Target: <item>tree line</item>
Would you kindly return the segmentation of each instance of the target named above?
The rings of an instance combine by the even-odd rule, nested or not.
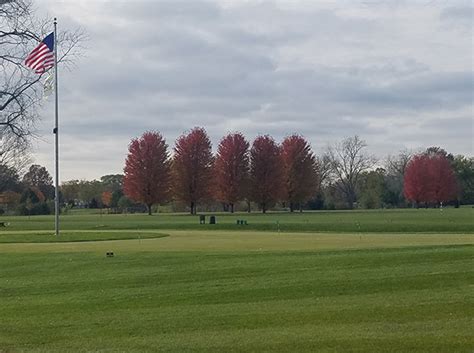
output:
[[[269,135],[258,136],[251,145],[242,133],[231,133],[221,138],[214,155],[209,137],[203,128],[197,127],[177,139],[172,151],[160,132],[150,131],[130,141],[123,174],[106,175],[97,180],[72,180],[62,183],[60,193],[63,211],[73,208],[106,208],[111,212],[151,212],[159,206],[170,211],[188,211],[193,214],[200,210],[250,211],[257,208],[263,212],[273,209],[301,210],[306,209],[335,209],[437,206],[449,203],[454,205],[474,203],[474,157],[455,156],[436,146],[418,153],[404,151],[394,156],[388,156],[383,164],[365,151],[367,144],[357,136],[349,137],[328,147],[321,156],[316,156],[305,138],[296,134],[288,136],[279,144]],[[52,201],[54,194],[51,177],[45,167],[32,164],[20,179],[20,168],[0,162],[0,212],[23,214],[43,214],[53,212]]]
[[[355,207],[371,208],[440,205],[451,202],[455,204],[474,202],[473,194],[474,160],[461,156],[453,156],[437,146],[418,154],[403,152],[387,159],[387,169],[374,167],[378,161],[366,152],[366,143],[357,136],[347,138],[329,147],[321,157],[316,157],[309,144],[302,136],[295,134],[287,137],[278,145],[270,135],[257,136],[251,146],[241,133],[231,133],[221,139],[214,156],[209,138],[204,129],[197,127],[177,139],[171,156],[163,136],[158,132],[146,132],[142,137],[131,140],[124,170],[124,192],[130,199],[145,204],[150,214],[153,204],[164,203],[174,199],[188,205],[191,214],[195,214],[197,205],[212,199],[222,204],[224,209],[233,213],[236,203],[245,203],[249,212],[253,203],[264,213],[278,203],[291,211],[306,208],[342,208],[351,209]]]
[[[249,209],[251,202],[255,203],[264,213],[279,201],[286,203],[291,210],[297,207],[301,207],[315,195],[318,185],[318,168],[316,159],[307,141],[299,135],[293,135],[286,138],[280,146],[270,135],[258,136],[251,146],[241,133],[228,134],[219,143],[216,155],[213,155],[211,142],[205,130],[198,127],[177,139],[172,158],[162,135],[158,132],[146,132],[139,138],[132,140],[125,163],[123,185],[124,194],[131,199],[145,204],[150,215],[153,204],[168,202],[172,199],[186,204],[191,214],[196,214],[198,205],[213,199],[221,204],[232,213],[237,202],[246,202]]]

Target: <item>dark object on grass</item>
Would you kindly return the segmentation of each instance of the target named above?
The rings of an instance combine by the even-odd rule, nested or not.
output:
[[[237,220],[237,225],[248,225],[247,222],[247,220]]]
[[[214,216],[210,216],[210,219],[209,224],[216,224],[216,217]]]
[[[199,219],[200,224],[205,224],[205,215],[201,215],[200,214]]]
[[[114,252],[106,252],[106,257],[114,257]]]
[[[6,222],[4,222],[0,221],[0,227],[6,227]]]

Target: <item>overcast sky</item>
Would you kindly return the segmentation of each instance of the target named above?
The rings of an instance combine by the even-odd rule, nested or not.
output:
[[[392,1],[378,0],[356,1],[100,1],[47,1],[36,1],[39,12],[57,16],[61,30],[82,27],[89,36],[84,55],[71,72],[60,72],[61,180],[98,178],[103,175],[122,172],[129,140],[148,130],[158,130],[165,136],[171,149],[178,136],[195,126],[205,126],[215,147],[221,137],[229,132],[240,131],[251,141],[259,134],[270,134],[279,141],[288,134],[300,133],[310,141],[316,153],[320,154],[326,145],[356,134],[367,142],[369,151],[381,158],[406,148],[419,149],[433,145],[440,146],[454,154],[474,155],[473,138],[473,6],[471,1]],[[38,125],[40,137],[35,143],[35,162],[44,165],[53,173],[53,98],[42,108],[42,120]]]

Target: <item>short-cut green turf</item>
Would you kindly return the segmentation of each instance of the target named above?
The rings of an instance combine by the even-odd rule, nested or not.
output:
[[[52,216],[24,217],[1,217],[8,225],[0,230],[0,353],[35,352],[356,352],[473,352],[472,320],[474,312],[474,229],[472,208],[471,209],[409,210],[334,212],[217,215],[218,225],[199,225],[197,216],[177,215],[69,215],[61,217],[62,234],[59,239],[50,235],[54,225]],[[249,226],[236,226],[236,219],[246,219]],[[115,257],[105,257],[106,251],[114,251]]]
[[[103,253],[107,251],[114,251],[118,253],[123,253],[149,251],[165,251],[169,252],[194,251],[212,252],[220,251],[309,251],[384,248],[415,246],[462,245],[474,245],[474,234],[420,233],[403,234],[399,233],[373,233],[361,234],[339,233],[287,233],[251,231],[243,232],[227,231],[223,232],[168,230],[166,237],[150,238],[146,239],[142,238],[93,242],[89,241],[79,242],[44,242],[0,243],[0,253],[5,252],[30,253],[39,252],[90,252]],[[2,233],[4,237],[12,240],[16,238],[29,237],[28,231]],[[87,237],[88,231],[73,231],[77,233],[86,233],[80,237]],[[148,231],[141,231],[135,234],[144,234]]]
[[[230,214],[216,213],[217,224],[213,225],[208,224],[200,225],[198,216],[193,216],[182,214],[161,214],[150,216],[139,214],[118,215],[96,214],[65,215],[61,217],[61,228],[67,230],[128,230],[159,229],[225,231],[270,231],[293,232],[344,232],[353,233],[357,232],[368,233],[410,233],[419,232],[474,233],[474,208],[444,208],[443,210],[437,209],[419,209],[385,210],[325,211],[297,213],[270,213],[263,215],[259,213],[250,213]],[[1,216],[0,220],[9,223],[7,227],[0,229],[0,233],[5,230],[54,230],[54,216],[9,217]],[[248,225],[237,225],[237,220],[246,220]],[[210,213],[205,216],[208,223]]]
[[[52,253],[47,251],[32,253],[0,253],[0,352],[314,352],[430,352],[434,353],[447,352],[471,353],[473,349],[472,318],[474,313],[473,290],[474,273],[472,263],[474,248],[468,245],[365,250],[250,252],[246,251],[218,252],[185,251],[181,252],[124,252],[112,258],[93,252]]]

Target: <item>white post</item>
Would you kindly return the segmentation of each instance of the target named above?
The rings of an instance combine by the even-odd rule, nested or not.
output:
[[[54,130],[55,138],[55,235],[59,237],[59,214],[60,210],[59,195],[59,141],[58,118],[58,63],[57,50],[58,46],[57,37],[57,21],[54,17],[54,53],[55,87],[55,126]]]

